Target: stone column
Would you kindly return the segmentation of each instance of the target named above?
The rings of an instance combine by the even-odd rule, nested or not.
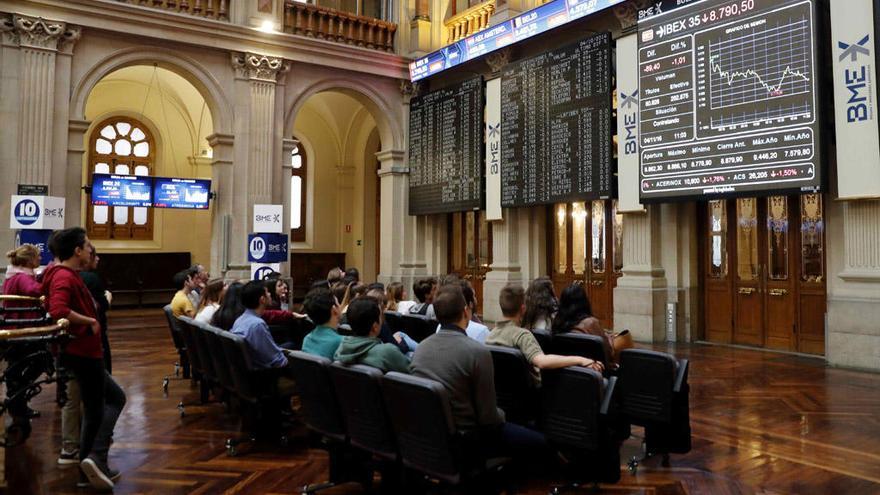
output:
[[[91,121],[71,119],[67,121],[66,152],[66,160],[61,163],[66,163],[66,170],[57,172],[64,181],[65,187],[59,194],[69,198],[66,202],[66,226],[74,226],[82,224],[82,204],[79,200],[82,195],[84,156],[86,152],[86,133],[91,125]]]
[[[405,150],[384,150],[376,153],[381,165],[378,174],[380,178],[381,207],[380,216],[380,263],[378,281],[385,283],[401,279],[401,264],[404,259],[404,248],[408,238],[406,233],[411,231],[412,218],[408,214],[408,180],[409,170],[405,165]]]
[[[247,235],[251,227],[253,204],[270,204],[273,199],[274,160],[276,156],[276,146],[281,144],[275,137],[277,105],[275,99],[276,82],[289,70],[290,64],[281,58],[247,52],[235,52],[231,54],[232,66],[236,73],[235,92],[235,145],[232,160],[235,164],[226,180],[232,182],[232,188],[223,192],[231,197],[232,205],[224,204],[228,216],[227,263],[226,271],[234,271],[236,276],[250,274],[246,251]]]
[[[522,257],[519,251],[520,245],[518,232],[520,228],[519,220],[521,215],[529,214],[518,209],[505,209],[503,213],[503,220],[492,222],[492,263],[483,285],[483,310],[484,318],[489,321],[498,321],[502,317],[499,305],[499,295],[502,288],[509,283],[523,284],[522,267],[520,261]]]
[[[828,230],[826,234],[828,286],[826,346],[826,355],[829,363],[833,365],[880,370],[880,276],[880,200],[836,202],[826,200],[826,215]]]
[[[17,151],[18,171],[13,177],[20,184],[50,184],[52,178],[53,134],[55,120],[56,88],[56,56],[61,51],[69,54],[74,43],[79,39],[81,32],[79,27],[69,26],[64,22],[16,14],[11,14],[0,20],[0,29],[13,45],[19,45],[17,76],[19,92],[18,97],[18,147]],[[69,63],[67,63],[68,74],[58,74],[69,82]],[[62,191],[52,191],[58,195]]]
[[[660,209],[657,205],[650,205],[645,213],[625,214],[623,225],[624,264],[623,274],[614,290],[614,322],[615,330],[629,329],[636,340],[644,342],[661,341],[665,339],[665,305],[667,297],[665,273],[661,263],[661,249],[662,245],[661,232],[662,227]]]
[[[233,172],[234,136],[230,134],[222,134],[214,133],[206,138],[212,149],[212,188],[216,195],[212,204],[212,245],[211,252],[210,273],[220,276],[238,276],[238,274],[230,274],[232,239],[239,239],[242,235],[246,237],[247,231],[242,229],[242,221],[234,221],[235,217],[240,215],[235,215],[233,196],[236,188],[235,179]]]

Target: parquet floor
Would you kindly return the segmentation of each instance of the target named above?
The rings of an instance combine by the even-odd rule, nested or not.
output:
[[[652,459],[634,477],[625,471],[619,485],[601,487],[600,493],[660,495],[707,494],[824,494],[841,495],[880,494],[880,375],[827,368],[821,360],[705,345],[682,345],[668,350],[691,359],[691,416],[694,448],[690,454],[672,457],[672,468],[662,468]],[[181,420],[175,407],[180,398],[196,403],[197,393],[185,380],[172,381],[167,398],[161,391],[161,377],[171,372],[174,354],[160,310],[114,312],[110,320],[116,377],[128,394],[128,403],[118,425],[111,455],[112,464],[124,473],[115,493],[207,494],[216,493],[296,493],[300,485],[325,479],[327,457],[321,450],[308,448],[304,429],[292,430],[290,446],[257,445],[235,458],[226,457],[224,440],[237,432],[238,421],[217,404],[187,407],[187,416]],[[60,413],[54,403],[54,387],[48,387],[34,402],[42,417],[34,421],[34,433],[26,445],[7,451],[8,494],[68,494],[89,492],[75,489],[76,470],[55,465],[60,439]],[[553,480],[535,479],[522,491],[536,494],[545,493]],[[346,485],[324,493],[362,493],[357,485]],[[637,440],[631,440],[624,446],[623,460],[636,451]]]

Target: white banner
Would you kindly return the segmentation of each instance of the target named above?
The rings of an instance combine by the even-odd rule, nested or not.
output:
[[[255,204],[253,208],[253,233],[284,233],[283,222],[283,205],[271,205]]]
[[[638,132],[639,90],[637,33],[617,39],[616,54],[617,82],[617,144],[618,166],[618,212],[642,212],[645,208],[639,203],[640,178],[639,169]]]
[[[12,195],[10,205],[10,229],[49,230],[64,229],[65,198],[61,197],[24,195]]]
[[[485,163],[486,169],[485,173],[486,181],[486,219],[490,221],[495,220],[502,220],[501,195],[501,174],[500,170],[501,160],[501,79],[497,78],[486,82],[486,103],[485,118],[486,124]]]
[[[831,5],[836,142],[838,185],[838,196],[842,199],[880,197],[880,139],[878,135],[877,94],[873,0],[832,0]]]

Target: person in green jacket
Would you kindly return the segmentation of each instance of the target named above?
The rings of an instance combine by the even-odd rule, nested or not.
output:
[[[377,368],[386,373],[390,371],[409,373],[409,361],[399,349],[392,344],[382,343],[378,336],[380,332],[382,323],[382,313],[379,302],[375,299],[370,297],[362,297],[351,302],[346,313],[348,323],[351,327],[353,335],[343,337],[338,349],[335,354],[335,359],[344,364],[363,364]]]
[[[324,357],[332,360],[342,338],[336,331],[341,313],[338,301],[329,289],[322,287],[310,290],[304,301],[305,311],[311,320],[317,325],[303,340],[302,351],[307,353]]]

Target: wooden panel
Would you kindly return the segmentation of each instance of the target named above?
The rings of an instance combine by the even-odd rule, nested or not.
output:
[[[798,344],[797,351],[805,353],[823,355],[825,354],[825,329],[826,295],[824,290],[813,293],[806,293],[802,291],[800,295],[800,320],[798,336]]]
[[[290,275],[292,279],[291,296],[295,299],[303,298],[312,284],[316,281],[326,279],[328,271],[335,267],[345,268],[345,253],[330,253],[298,252],[294,251],[291,255],[290,270]]]
[[[100,260],[97,272],[103,278],[108,289],[114,293],[114,307],[147,304],[167,304],[176,290],[172,280],[174,274],[191,266],[191,253],[99,253]],[[150,298],[145,298],[149,294],[153,294]]]
[[[765,199],[767,220],[761,224],[767,227],[762,229],[764,252],[765,275],[766,335],[765,347],[793,352],[796,348],[797,322],[796,258],[797,250],[795,246],[797,227],[796,217],[797,197],[789,198],[782,196],[772,196]]]

